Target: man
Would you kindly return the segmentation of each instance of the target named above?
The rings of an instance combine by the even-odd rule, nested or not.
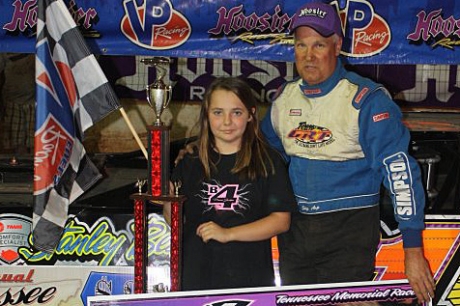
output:
[[[344,69],[339,58],[343,37],[340,19],[332,6],[322,3],[308,3],[299,9],[294,16],[290,27],[294,35],[295,64],[300,78],[286,84],[281,88],[262,123],[262,129],[270,144],[284,154],[288,160],[290,176],[297,199],[299,212],[293,218],[290,231],[280,238],[280,272],[283,285],[363,281],[371,280],[374,272],[376,249],[379,242],[379,190],[382,182],[392,196],[395,214],[402,235],[405,255],[405,273],[419,301],[429,301],[434,294],[435,285],[429,267],[423,255],[421,233],[424,227],[424,191],[417,162],[408,153],[410,133],[402,123],[400,110],[382,86]]]

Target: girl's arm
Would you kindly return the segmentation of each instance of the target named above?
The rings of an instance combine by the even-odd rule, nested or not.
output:
[[[211,221],[201,224],[197,229],[196,233],[205,243],[212,239],[222,243],[226,243],[232,241],[259,241],[268,239],[279,234],[287,231],[290,228],[291,212],[274,212],[266,217],[250,223],[230,228],[224,228]]]

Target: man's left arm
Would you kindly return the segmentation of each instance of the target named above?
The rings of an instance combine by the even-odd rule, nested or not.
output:
[[[402,114],[399,108],[383,90],[379,90],[370,96],[374,98],[363,105],[360,114],[360,142],[366,155],[370,160],[372,167],[382,176],[384,185],[389,192],[392,199],[396,220],[402,233],[405,258],[405,269],[406,275],[420,302],[427,302],[434,294],[435,284],[427,262],[423,254],[422,239],[421,233],[424,228],[425,191],[422,182],[420,167],[415,159],[408,153],[410,138],[409,131],[402,122]]]

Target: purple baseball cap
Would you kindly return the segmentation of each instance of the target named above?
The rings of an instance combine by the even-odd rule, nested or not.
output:
[[[341,22],[337,12],[334,7],[330,5],[325,3],[315,2],[311,2],[306,4],[298,9],[293,17],[291,22],[290,33],[294,32],[297,27],[304,26],[310,27],[312,28],[324,37],[328,37],[336,33],[339,37],[343,37]]]

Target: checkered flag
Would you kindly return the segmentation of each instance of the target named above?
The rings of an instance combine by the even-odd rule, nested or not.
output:
[[[36,121],[34,155],[34,198],[33,221],[33,247],[41,251],[52,253],[58,244],[67,220],[69,205],[77,198],[97,182],[102,176],[88,157],[82,144],[84,132],[99,120],[120,107],[117,97],[110,86],[95,57],[90,52],[67,8],[62,0],[38,0],[37,40],[36,45]]]

